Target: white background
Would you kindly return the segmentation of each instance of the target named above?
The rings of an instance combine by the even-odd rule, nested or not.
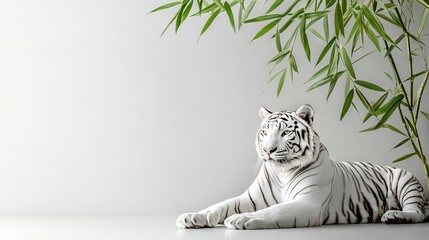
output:
[[[312,64],[307,64],[301,49],[296,54],[300,72],[293,83],[288,79],[280,96],[276,97],[276,83],[266,85],[269,68],[266,63],[275,53],[274,43],[267,37],[249,44],[257,29],[250,25],[246,26],[237,34],[233,33],[225,16],[221,16],[198,42],[198,35],[205,21],[197,17],[181,27],[176,36],[172,28],[161,38],[160,33],[173,15],[173,11],[146,14],[152,9],[168,1],[115,0],[81,0],[71,1],[57,0],[11,1],[1,0],[0,5],[0,215],[60,215],[163,214],[195,211],[244,191],[257,173],[257,157],[254,147],[254,137],[259,124],[258,111],[261,105],[273,110],[294,109],[305,103],[311,104],[316,112],[314,127],[329,150],[332,159],[344,161],[364,161],[392,165],[391,161],[411,150],[388,151],[403,138],[386,130],[369,133],[358,132],[372,123],[361,127],[362,114],[351,111],[341,123],[339,117],[344,97],[342,82],[326,102],[326,87],[306,94],[305,80],[314,72],[314,58],[323,46],[315,39],[310,40],[315,48]],[[365,59],[356,71],[361,79],[376,81],[387,88],[392,86],[382,72],[389,69],[386,61],[381,58]],[[425,186],[423,171],[418,158],[394,165],[411,170]],[[421,130],[424,141],[428,143],[428,121],[422,120]],[[407,69],[407,61],[399,62],[401,72]]]

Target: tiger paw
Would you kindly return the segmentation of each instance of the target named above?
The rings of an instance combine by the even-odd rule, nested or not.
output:
[[[186,213],[182,214],[177,218],[176,222],[176,226],[183,229],[188,228],[197,228],[208,227],[212,227],[218,224],[219,220],[219,215],[213,212],[209,212],[207,213]]]
[[[268,222],[262,218],[261,218],[254,216],[250,213],[246,213],[242,214],[235,214],[227,218],[224,222],[224,223],[227,228],[234,229],[242,230],[245,229],[253,229],[270,228]]]

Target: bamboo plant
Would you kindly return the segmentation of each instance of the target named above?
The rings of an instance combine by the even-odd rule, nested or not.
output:
[[[363,124],[370,118],[375,118],[376,124],[361,131],[372,131],[383,128],[388,129],[402,136],[403,140],[392,148],[407,147],[411,149],[409,153],[394,160],[394,163],[415,157],[420,159],[425,172],[426,181],[429,188],[429,168],[424,149],[428,144],[423,144],[419,129],[419,120],[423,117],[429,120],[429,114],[421,110],[422,105],[429,74],[425,41],[429,34],[424,33],[429,11],[429,0],[268,0],[264,0],[265,15],[251,16],[257,2],[256,0],[182,0],[168,3],[150,11],[154,12],[174,8],[175,14],[162,33],[171,27],[177,32],[182,24],[190,17],[200,17],[206,20],[199,36],[204,34],[220,14],[226,14],[234,32],[245,24],[258,28],[252,41],[264,36],[271,38],[277,50],[277,54],[268,61],[272,66],[268,82],[277,82],[277,96],[281,93],[287,73],[293,80],[293,74],[298,72],[298,64],[294,57],[298,48],[302,48],[309,62],[315,62],[314,74],[305,82],[309,85],[308,91],[323,87],[327,88],[327,99],[340,81],[344,82],[345,90],[343,106],[340,114],[341,121],[350,109],[364,110]],[[362,80],[355,70],[356,64],[370,54],[380,54],[390,65],[390,71],[384,72],[390,88],[381,87],[369,79]],[[312,46],[309,43],[308,34],[314,35],[324,49],[314,57]],[[407,71],[399,72],[397,62],[409,62]],[[401,124],[394,126],[390,118],[397,111]]]

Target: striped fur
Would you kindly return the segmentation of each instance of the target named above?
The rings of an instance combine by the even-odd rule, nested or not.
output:
[[[260,109],[261,126],[257,134],[255,143],[258,154],[263,163],[260,171],[257,177],[248,189],[240,196],[226,200],[196,213],[186,213],[179,216],[175,224],[180,228],[191,228],[210,227],[223,223],[227,228],[238,229],[281,228],[318,226],[324,224],[369,223],[374,222],[397,223],[415,223],[424,221],[428,213],[428,205],[424,206],[424,191],[417,179],[410,173],[405,170],[362,162],[335,162],[330,159],[327,149],[320,141],[312,126],[314,112],[311,106],[303,105],[296,112],[286,111],[272,113],[264,108]]]

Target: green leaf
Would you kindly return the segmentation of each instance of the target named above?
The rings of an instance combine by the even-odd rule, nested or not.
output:
[[[334,43],[336,38],[334,36],[324,48],[320,54],[316,64],[316,66],[321,62],[326,54],[332,46]]]
[[[406,117],[405,118],[406,122],[409,127],[413,132],[415,135],[419,135],[417,133],[417,130],[411,121]]]
[[[355,80],[357,81],[353,81],[357,84],[361,86],[375,91],[386,92],[386,90],[377,85],[376,84],[361,80]]]
[[[417,0],[417,2],[418,2],[424,6],[424,7],[429,8],[429,4],[428,0]]]
[[[329,65],[327,65],[325,66],[320,69],[305,82],[306,83],[307,83],[313,80],[318,77],[324,73],[329,69]]]
[[[304,14],[302,17],[300,28],[300,31],[301,41],[306,55],[308,60],[311,61],[311,54],[308,39],[306,33],[306,18]]]
[[[367,35],[379,52],[381,52],[381,49],[378,39],[372,30],[365,25],[361,25],[365,28],[364,29],[367,34]]]
[[[408,154],[407,154],[394,160],[393,162],[392,160],[392,163],[396,163],[407,159],[417,154],[417,152],[412,153]]]
[[[280,52],[271,59],[270,59],[268,63],[277,62],[280,60],[281,61],[286,55],[290,53],[290,50],[288,49],[284,49],[284,50]]]
[[[225,0],[224,7],[226,12],[228,16],[230,23],[231,26],[234,32],[236,32],[235,23],[235,22],[232,10],[228,2],[226,1]]]
[[[356,77],[352,64],[345,48],[343,48],[342,51],[342,55],[345,66],[347,70],[350,74],[352,78],[356,79]]]
[[[331,82],[331,81],[339,78],[345,71],[341,71],[335,74],[332,74],[321,79],[312,85],[307,89],[307,93],[308,92],[315,89],[320,87],[326,84]]]
[[[190,2],[186,7],[183,12],[182,18],[181,20],[182,24],[188,16],[191,10],[193,5],[193,1],[190,1]]]
[[[419,38],[424,28],[429,11],[429,9],[427,8],[425,8],[424,13],[423,12],[422,16],[419,26],[417,33],[417,35]]]
[[[161,36],[163,36],[167,30],[176,19],[177,17],[177,13],[170,21],[164,29],[161,34]]]
[[[355,21],[351,30],[349,34],[349,36],[346,42],[347,45],[349,43],[351,39],[353,39],[355,35],[358,31],[360,27],[361,23],[360,20],[361,22],[361,14],[359,13],[355,20]]]
[[[386,21],[396,26],[401,27],[401,25],[393,19],[381,13],[376,13],[377,15],[378,16],[385,20]]]
[[[244,23],[253,23],[257,22],[266,21],[268,20],[281,18],[284,16],[280,14],[271,14],[269,15],[264,15],[260,16],[244,21]]]
[[[286,71],[286,69],[282,69],[284,70],[281,70],[270,77],[267,81],[267,83],[270,83],[271,82],[279,75],[284,71]]]
[[[371,105],[367,99],[363,94],[357,87],[356,90],[357,95],[366,109],[372,113],[373,113],[373,110]]]
[[[278,28],[277,28],[275,36],[276,43],[276,47],[279,53],[280,52],[282,51],[282,46],[281,41],[280,34],[278,30]]]
[[[318,32],[312,28],[310,28],[309,31],[315,35],[317,37],[323,41],[325,41],[324,37]]]
[[[333,75],[332,75],[325,77],[319,80],[310,86],[307,90],[307,92],[308,92],[324,85],[330,82]]]
[[[249,4],[245,9],[242,20],[243,21],[247,20],[256,3],[257,0],[252,0]]]
[[[396,41],[395,39],[396,47],[395,45],[391,45],[386,52],[384,56],[385,57],[389,56],[393,50],[393,49],[398,48],[400,50],[401,50],[398,46],[397,48],[397,44],[399,44],[402,40],[404,38],[405,34],[401,34],[397,39]]]
[[[337,82],[340,75],[336,74],[331,78],[330,84],[328,89],[327,100],[328,100],[335,87]]]
[[[429,113],[422,111],[420,111],[427,120],[429,120]]]
[[[328,10],[323,10],[325,11],[321,11],[307,12],[303,14],[307,17],[305,18],[309,19],[318,17],[322,17],[326,15],[331,11]]]
[[[288,27],[292,24],[294,20],[304,12],[304,10],[305,9],[301,8],[295,12],[289,19],[279,30],[280,34],[281,33],[287,29],[288,29]]]
[[[271,6],[266,13],[270,13],[271,12],[281,5],[284,1],[285,0],[276,0]]]
[[[336,35],[338,37],[340,33],[344,36],[344,30],[343,15],[341,7],[339,3],[338,2],[335,9],[335,13],[334,23]]]
[[[328,20],[328,16],[326,16],[328,15],[324,16],[323,22],[324,30],[325,40],[326,42],[329,38],[329,27]]]
[[[252,41],[257,39],[263,36],[264,35],[278,24],[281,19],[276,19],[278,20],[275,20],[266,25],[256,34],[255,35],[252,40]]]
[[[178,5],[181,4],[181,1],[175,1],[177,2],[173,2],[165,4],[156,8],[149,12],[149,13],[153,13],[158,11],[170,8]]]
[[[348,111],[352,102],[354,95],[354,89],[351,89],[347,95],[347,96],[344,102],[342,109],[340,120],[340,122]]]
[[[277,97],[279,96],[280,92],[281,92],[283,87],[286,74],[286,69],[285,69],[282,74],[279,81],[277,92]]]
[[[299,72],[296,62],[295,58],[293,54],[291,54],[290,57],[289,62],[290,60],[290,65],[293,70],[298,73]]]
[[[382,128],[386,128],[397,133],[407,137],[408,136],[397,128],[389,124],[384,124],[383,123]]]
[[[388,97],[388,93],[387,92],[381,96],[373,105],[372,103],[372,108],[375,112],[376,116],[378,116],[377,113],[377,111],[384,102],[387,97]],[[363,123],[365,123],[373,114],[370,112],[368,112],[366,116],[364,118]]]
[[[403,140],[393,147],[392,150],[397,148],[403,145],[409,141],[410,141],[410,138],[407,138]]]
[[[400,104],[405,95],[401,94],[400,95],[393,97],[387,104],[386,110],[383,116],[379,122],[374,126],[365,130],[364,130],[361,132],[367,131],[371,131],[380,128],[382,125],[386,123],[386,122],[395,111]]]
[[[210,26],[215,19],[219,14],[221,10],[222,9],[217,9],[216,11],[212,13],[203,27],[201,32],[200,35],[200,36],[206,32],[206,31]]]

